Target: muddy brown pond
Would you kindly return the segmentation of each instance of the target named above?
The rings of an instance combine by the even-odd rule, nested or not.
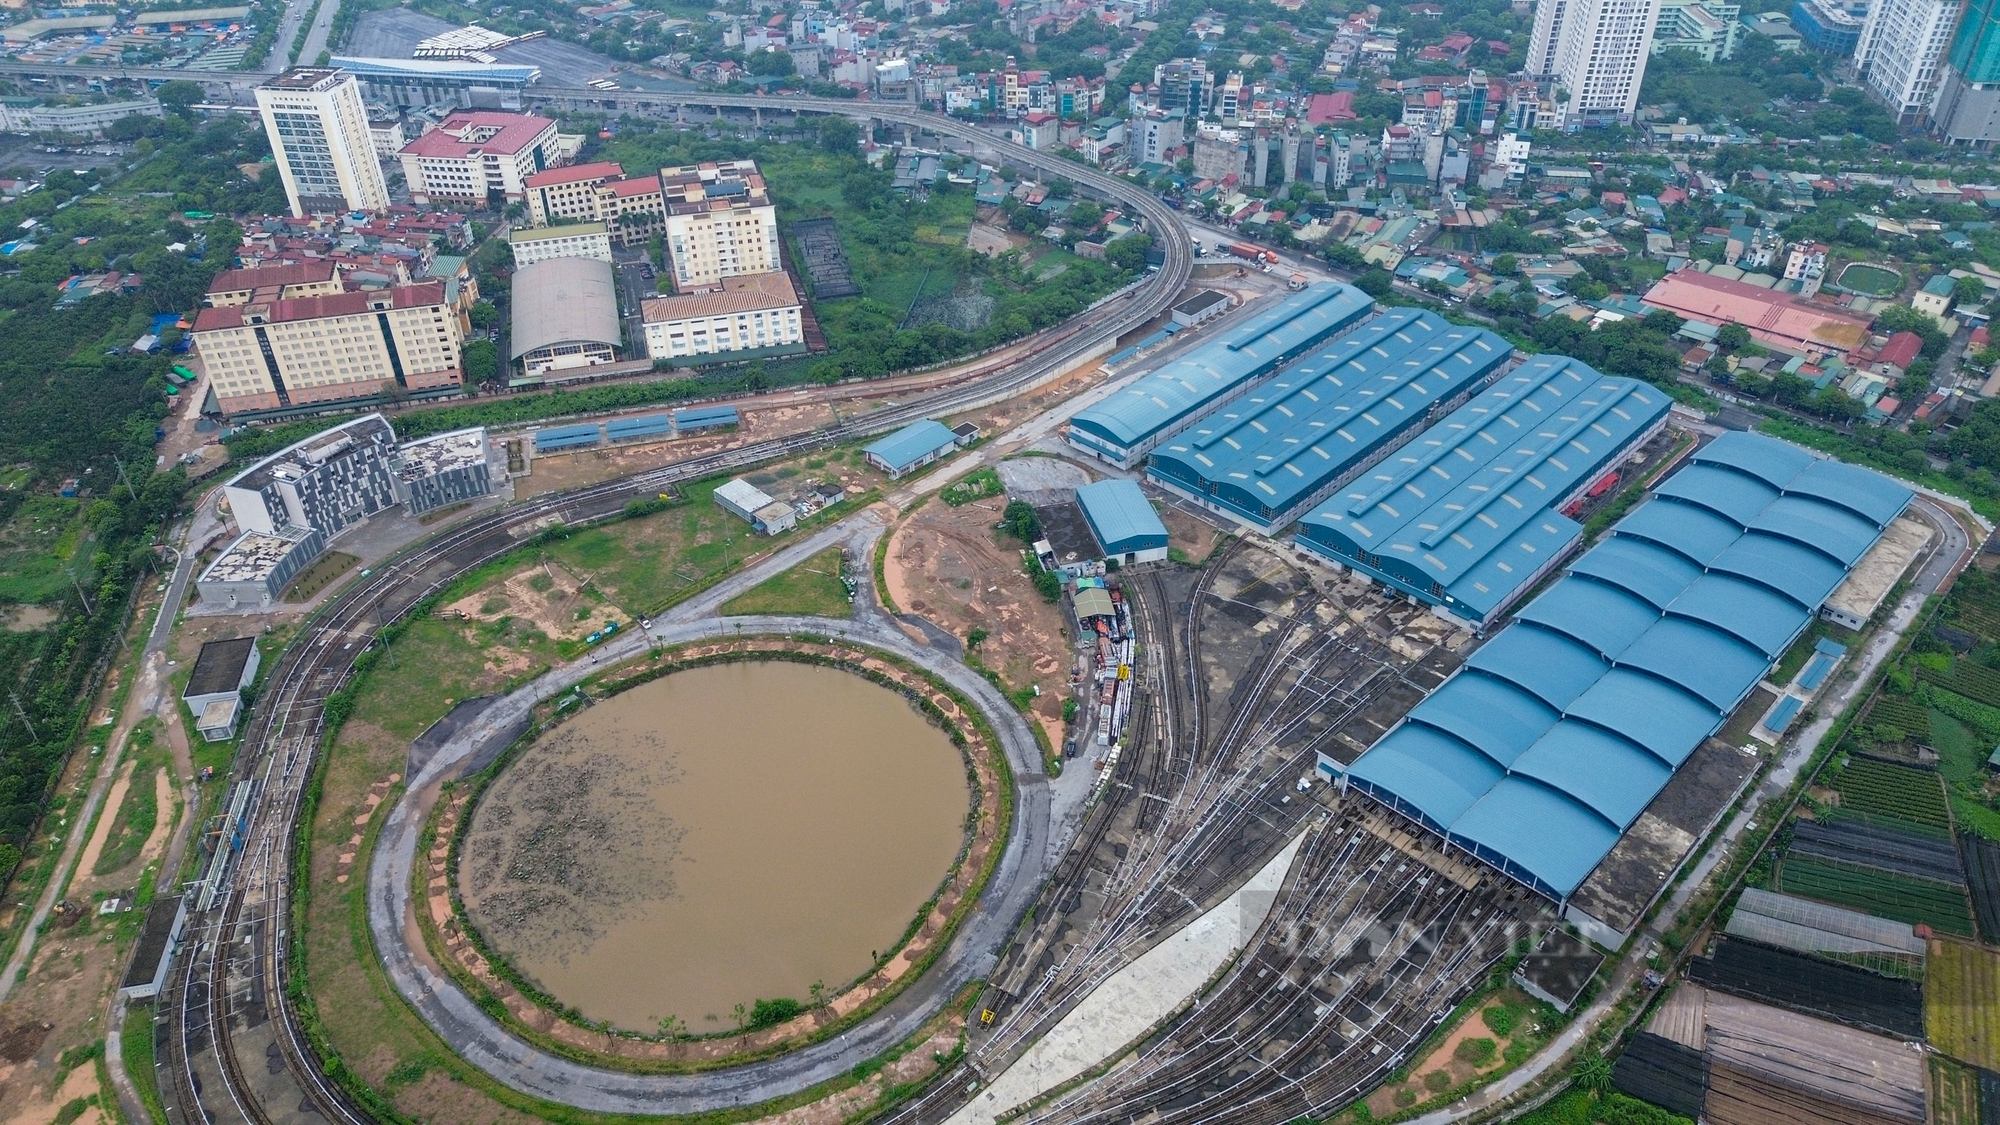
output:
[[[458,880],[467,911],[493,948],[546,992],[590,1019],[646,1032],[675,1017],[695,1034],[736,1030],[735,1005],[782,997],[807,1002],[815,982],[830,996],[870,970],[876,955],[892,949],[949,872],[963,841],[971,794],[961,753],[899,694],[839,669],[775,661],[720,665],[675,673],[598,703],[529,747],[494,780],[475,811],[462,847]]]

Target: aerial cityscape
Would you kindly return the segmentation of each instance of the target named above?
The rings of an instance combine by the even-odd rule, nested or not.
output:
[[[1993,1125],[2000,1120],[2000,167],[2000,0],[580,0],[254,0],[246,4],[10,0],[0,28],[0,663],[0,1125],[1374,1125]]]

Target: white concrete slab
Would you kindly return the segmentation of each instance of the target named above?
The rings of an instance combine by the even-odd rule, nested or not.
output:
[[[1264,922],[1302,841],[1298,836],[1226,900],[1146,952],[1099,986],[1049,1032],[955,1115],[946,1125],[993,1125],[998,1116],[1056,1088],[1123,1052],[1186,1002],[1238,953]]]

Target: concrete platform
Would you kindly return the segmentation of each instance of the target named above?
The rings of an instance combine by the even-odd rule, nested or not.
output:
[[[1124,1051],[1191,998],[1246,945],[1267,917],[1303,838],[1297,836],[1231,896],[1148,951],[1101,984],[1026,1053],[948,1120],[948,1125],[993,1125],[999,1116],[1070,1081]]]

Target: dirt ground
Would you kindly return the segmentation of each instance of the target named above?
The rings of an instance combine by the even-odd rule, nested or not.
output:
[[[550,638],[558,640],[580,640],[601,625],[607,611],[605,599],[586,587],[583,579],[558,562],[544,560],[541,565],[526,568],[444,607],[443,612],[481,621],[498,621],[504,617],[525,620]]]
[[[1479,1011],[1469,1014],[1425,1056],[1405,1067],[1411,1079],[1402,1085],[1387,1084],[1368,1097],[1366,1103],[1376,1116],[1388,1116],[1400,1111],[1393,1098],[1398,1090],[1406,1088],[1416,1091],[1419,1101],[1435,1096],[1423,1083],[1424,1076],[1436,1071],[1444,1071],[1449,1077],[1448,1089],[1456,1088],[1479,1074],[1491,1074],[1507,1067],[1503,1055],[1512,1040],[1493,1031],[1482,1019],[1484,1009],[1505,1003],[1525,1012],[1515,1030],[1517,1035],[1526,1034],[1536,1020],[1534,1003],[1524,994],[1513,988],[1494,996],[1490,996]],[[1453,1054],[1461,1042],[1473,1038],[1491,1038],[1496,1044],[1493,1059],[1486,1065],[1476,1069]]]
[[[733,432],[550,454],[534,458],[530,475],[515,482],[516,498],[524,498],[592,483],[694,457],[828,425],[837,420],[832,406],[823,402],[787,402],[787,395],[773,394],[757,400],[756,406],[738,405],[742,424]],[[842,417],[851,417],[857,410],[853,407],[842,407]]]
[[[1071,661],[1065,621],[1059,606],[1043,600],[1023,569],[1019,544],[993,530],[1006,501],[1001,496],[953,508],[933,499],[895,529],[885,560],[884,578],[898,609],[924,617],[963,640],[977,627],[989,633],[975,654],[1013,689],[1039,684],[1042,693],[1033,707],[1055,745],[1060,745],[1061,711]]]
[[[1185,553],[1185,561],[1191,564],[1201,564],[1225,541],[1226,535],[1215,526],[1202,518],[1171,504],[1157,504],[1156,508],[1168,530],[1170,550],[1175,549]]]
[[[1003,227],[983,222],[975,222],[968,231],[967,246],[972,252],[992,257],[996,257],[1010,250],[1028,245],[1030,241],[1027,237],[1009,232]]]

